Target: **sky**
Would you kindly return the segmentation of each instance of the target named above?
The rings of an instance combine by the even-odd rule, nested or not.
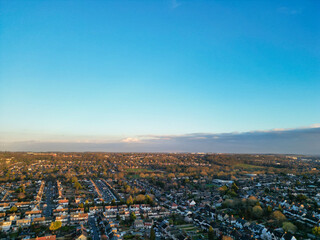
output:
[[[320,14],[320,2],[304,0],[235,1],[209,0],[113,1],[83,0],[45,1],[0,0],[0,150],[43,151],[149,151],[289,153],[320,154]]]

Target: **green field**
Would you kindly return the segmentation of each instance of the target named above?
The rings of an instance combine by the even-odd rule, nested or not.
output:
[[[247,170],[260,170],[265,168],[262,166],[257,166],[249,164],[237,164],[233,166],[235,167],[233,168],[241,168]]]
[[[130,173],[136,173],[140,172],[138,173],[147,172],[154,172],[148,169],[140,168],[127,168],[126,171]]]

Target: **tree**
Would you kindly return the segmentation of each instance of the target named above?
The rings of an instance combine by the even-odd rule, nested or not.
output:
[[[286,220],[286,218],[284,214],[277,210],[278,211],[274,211],[272,214],[272,218],[278,222],[279,223],[280,223]]]
[[[18,210],[19,209],[15,206],[13,206],[10,208],[10,212],[17,212]]]
[[[234,192],[236,192],[240,189],[239,188],[236,184],[237,183],[233,182],[231,188]]]
[[[297,200],[300,201],[305,201],[307,198],[307,196],[303,194],[298,194],[297,196]]]
[[[271,206],[269,206],[268,205],[267,210],[268,215],[272,213],[272,209],[273,210]]]
[[[141,178],[145,178],[145,174],[143,173],[142,173],[138,176]]]
[[[81,185],[77,180],[74,184],[74,186],[76,189],[77,190],[82,189],[82,186]]]
[[[135,199],[137,203],[138,202],[141,203],[145,201],[145,195],[141,194],[140,194],[138,195],[137,195]]]
[[[145,202],[148,204],[152,204],[153,200],[152,199],[149,195],[146,195],[145,198]]]
[[[129,205],[132,205],[133,203],[133,198],[130,196],[132,195],[130,195],[126,202],[128,206]]]
[[[24,185],[20,185],[16,190],[17,193],[25,193],[25,186]]]
[[[231,240],[234,239],[229,236],[224,236],[223,235],[222,240]]]
[[[84,211],[85,213],[89,212],[89,202],[90,201],[86,200],[84,206]]]
[[[252,211],[253,215],[256,219],[260,219],[258,218],[262,217],[263,213],[263,209],[259,206],[255,206],[256,207],[253,207]]]
[[[105,210],[105,201],[103,199],[102,201],[103,213]]]
[[[128,185],[126,185],[125,188],[126,193],[129,193],[131,191],[131,187]]]
[[[123,179],[124,177],[124,173],[118,173],[117,176],[118,179]]]
[[[72,177],[71,182],[72,180],[72,183],[78,182],[78,180],[76,176]]]
[[[223,203],[223,206],[230,208],[233,208],[234,206],[234,200],[230,199],[226,199]]]
[[[52,222],[50,225],[49,230],[54,231],[58,230],[60,227],[61,229],[62,223],[61,221],[54,221],[56,222]]]
[[[228,188],[225,184],[223,187],[222,185],[219,189],[219,191],[225,193],[228,189]]]
[[[168,178],[174,178],[176,176],[172,173],[170,173],[169,175],[168,173]]]
[[[227,190],[227,195],[228,195],[234,198],[235,196],[236,198],[237,194],[235,191],[231,190],[229,190],[228,192]]]
[[[155,233],[153,225],[150,232],[150,240],[155,240],[156,238]]]
[[[286,232],[295,233],[297,229],[297,227],[293,224],[290,222],[284,222],[282,226],[282,227]]]
[[[315,226],[312,230],[312,234],[317,235],[315,236],[320,236],[320,225],[319,227]]]
[[[247,201],[248,201],[248,204],[252,206],[256,205],[256,204],[258,201],[256,197],[254,196],[250,196]]]
[[[207,176],[209,174],[204,170],[200,172],[200,175],[203,176]]]
[[[130,220],[133,221],[136,219],[136,216],[134,212],[131,212],[130,215]]]
[[[214,240],[214,232],[212,226],[210,226],[208,232],[208,240]]]

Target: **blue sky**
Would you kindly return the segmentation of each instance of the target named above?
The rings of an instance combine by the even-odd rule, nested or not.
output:
[[[235,132],[245,132],[278,128],[293,129],[320,123],[320,71],[320,30],[320,1],[213,1],[63,1],[0,1],[0,143],[28,141],[46,142],[86,142],[90,143],[117,142],[128,139],[134,140],[146,135],[171,136],[199,133],[217,134]],[[6,150],[6,145],[1,145],[0,149]],[[273,150],[266,147],[265,152]]]

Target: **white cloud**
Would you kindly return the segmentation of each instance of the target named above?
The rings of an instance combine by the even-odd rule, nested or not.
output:
[[[310,128],[320,128],[320,123],[315,123],[317,124],[313,124],[308,127]]]
[[[281,7],[277,9],[278,12],[284,14],[291,15],[295,15],[300,13],[300,10],[293,9],[288,7]]]
[[[140,139],[136,138],[132,138],[128,137],[129,138],[122,139],[121,142],[128,143],[135,143],[140,142]]]
[[[182,3],[181,3],[176,0],[172,0],[172,9],[178,8],[178,7],[182,5]]]

